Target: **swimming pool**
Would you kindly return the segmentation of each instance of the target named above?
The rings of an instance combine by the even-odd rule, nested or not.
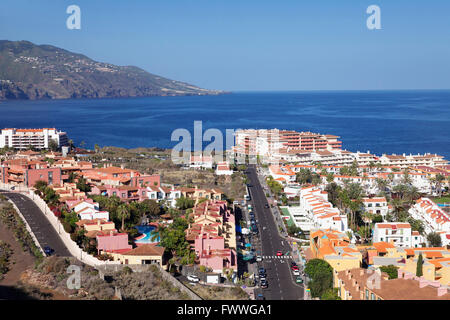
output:
[[[160,238],[159,235],[155,241],[151,241],[152,236],[158,232],[153,232],[156,228],[155,226],[149,225],[140,225],[142,226],[137,226],[136,228],[142,235],[134,239],[136,244],[141,244],[156,243],[160,242]]]

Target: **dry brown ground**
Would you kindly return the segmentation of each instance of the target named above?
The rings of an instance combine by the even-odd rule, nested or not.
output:
[[[16,284],[20,279],[22,273],[29,268],[34,266],[35,258],[29,253],[23,251],[19,243],[15,240],[14,235],[6,226],[0,223],[0,240],[7,242],[11,247],[13,251],[10,261],[10,270],[6,274],[3,280],[0,281],[0,285],[8,286],[12,286]]]

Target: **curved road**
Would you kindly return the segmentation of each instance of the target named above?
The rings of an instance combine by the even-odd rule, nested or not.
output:
[[[1,194],[9,198],[18,208],[33,232],[42,248],[49,246],[55,251],[54,253],[59,256],[71,256],[69,251],[55,230],[39,207],[29,198],[17,192],[5,192],[0,190]],[[54,214],[49,212],[46,214]]]
[[[267,289],[257,289],[269,300],[304,300],[304,287],[295,283],[290,266],[291,259],[281,258],[276,257],[276,252],[281,251],[285,253],[290,252],[291,248],[285,239],[280,236],[271,210],[265,207],[268,203],[264,191],[259,182],[255,166],[249,166],[247,170],[247,175],[249,182],[252,186],[250,189],[251,196],[251,200],[259,225],[259,229],[261,237],[262,257],[272,257],[263,259],[262,265],[266,270],[269,288]]]

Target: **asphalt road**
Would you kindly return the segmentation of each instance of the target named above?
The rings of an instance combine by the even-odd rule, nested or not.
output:
[[[291,259],[283,257],[283,258],[276,257],[277,251],[281,251],[288,256],[292,255],[291,248],[285,239],[280,236],[270,208],[264,208],[268,203],[263,189],[258,179],[255,166],[249,166],[247,175],[250,186],[250,194],[254,212],[259,225],[258,227],[261,237],[261,245],[263,260],[259,265],[265,268],[267,273],[268,289],[259,289],[255,294],[261,293],[269,300],[303,300],[304,292],[304,286],[295,283],[293,274],[290,268]]]
[[[31,199],[19,193],[11,192],[2,192],[2,194],[10,199],[15,204],[22,214],[33,232],[42,248],[49,246],[54,250],[54,254],[60,256],[71,256],[69,251],[53,227],[39,208]],[[46,213],[50,215],[54,213]]]

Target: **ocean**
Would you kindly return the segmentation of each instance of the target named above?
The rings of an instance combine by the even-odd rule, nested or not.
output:
[[[114,146],[127,148],[144,147],[173,148],[179,141],[171,141],[171,134],[176,129],[186,129],[193,133],[194,121],[202,121],[203,130],[214,128],[221,130],[243,128],[274,128],[316,132],[340,136],[345,149],[352,151],[370,152],[379,155],[383,153],[409,154],[426,153],[438,153],[450,160],[450,90],[448,91],[327,91],[305,92],[242,92],[219,96],[159,97],[116,99],[9,101],[0,103],[0,127],[32,128],[53,127],[67,132],[69,137],[78,145],[83,140],[90,149],[96,144],[103,146]]]

